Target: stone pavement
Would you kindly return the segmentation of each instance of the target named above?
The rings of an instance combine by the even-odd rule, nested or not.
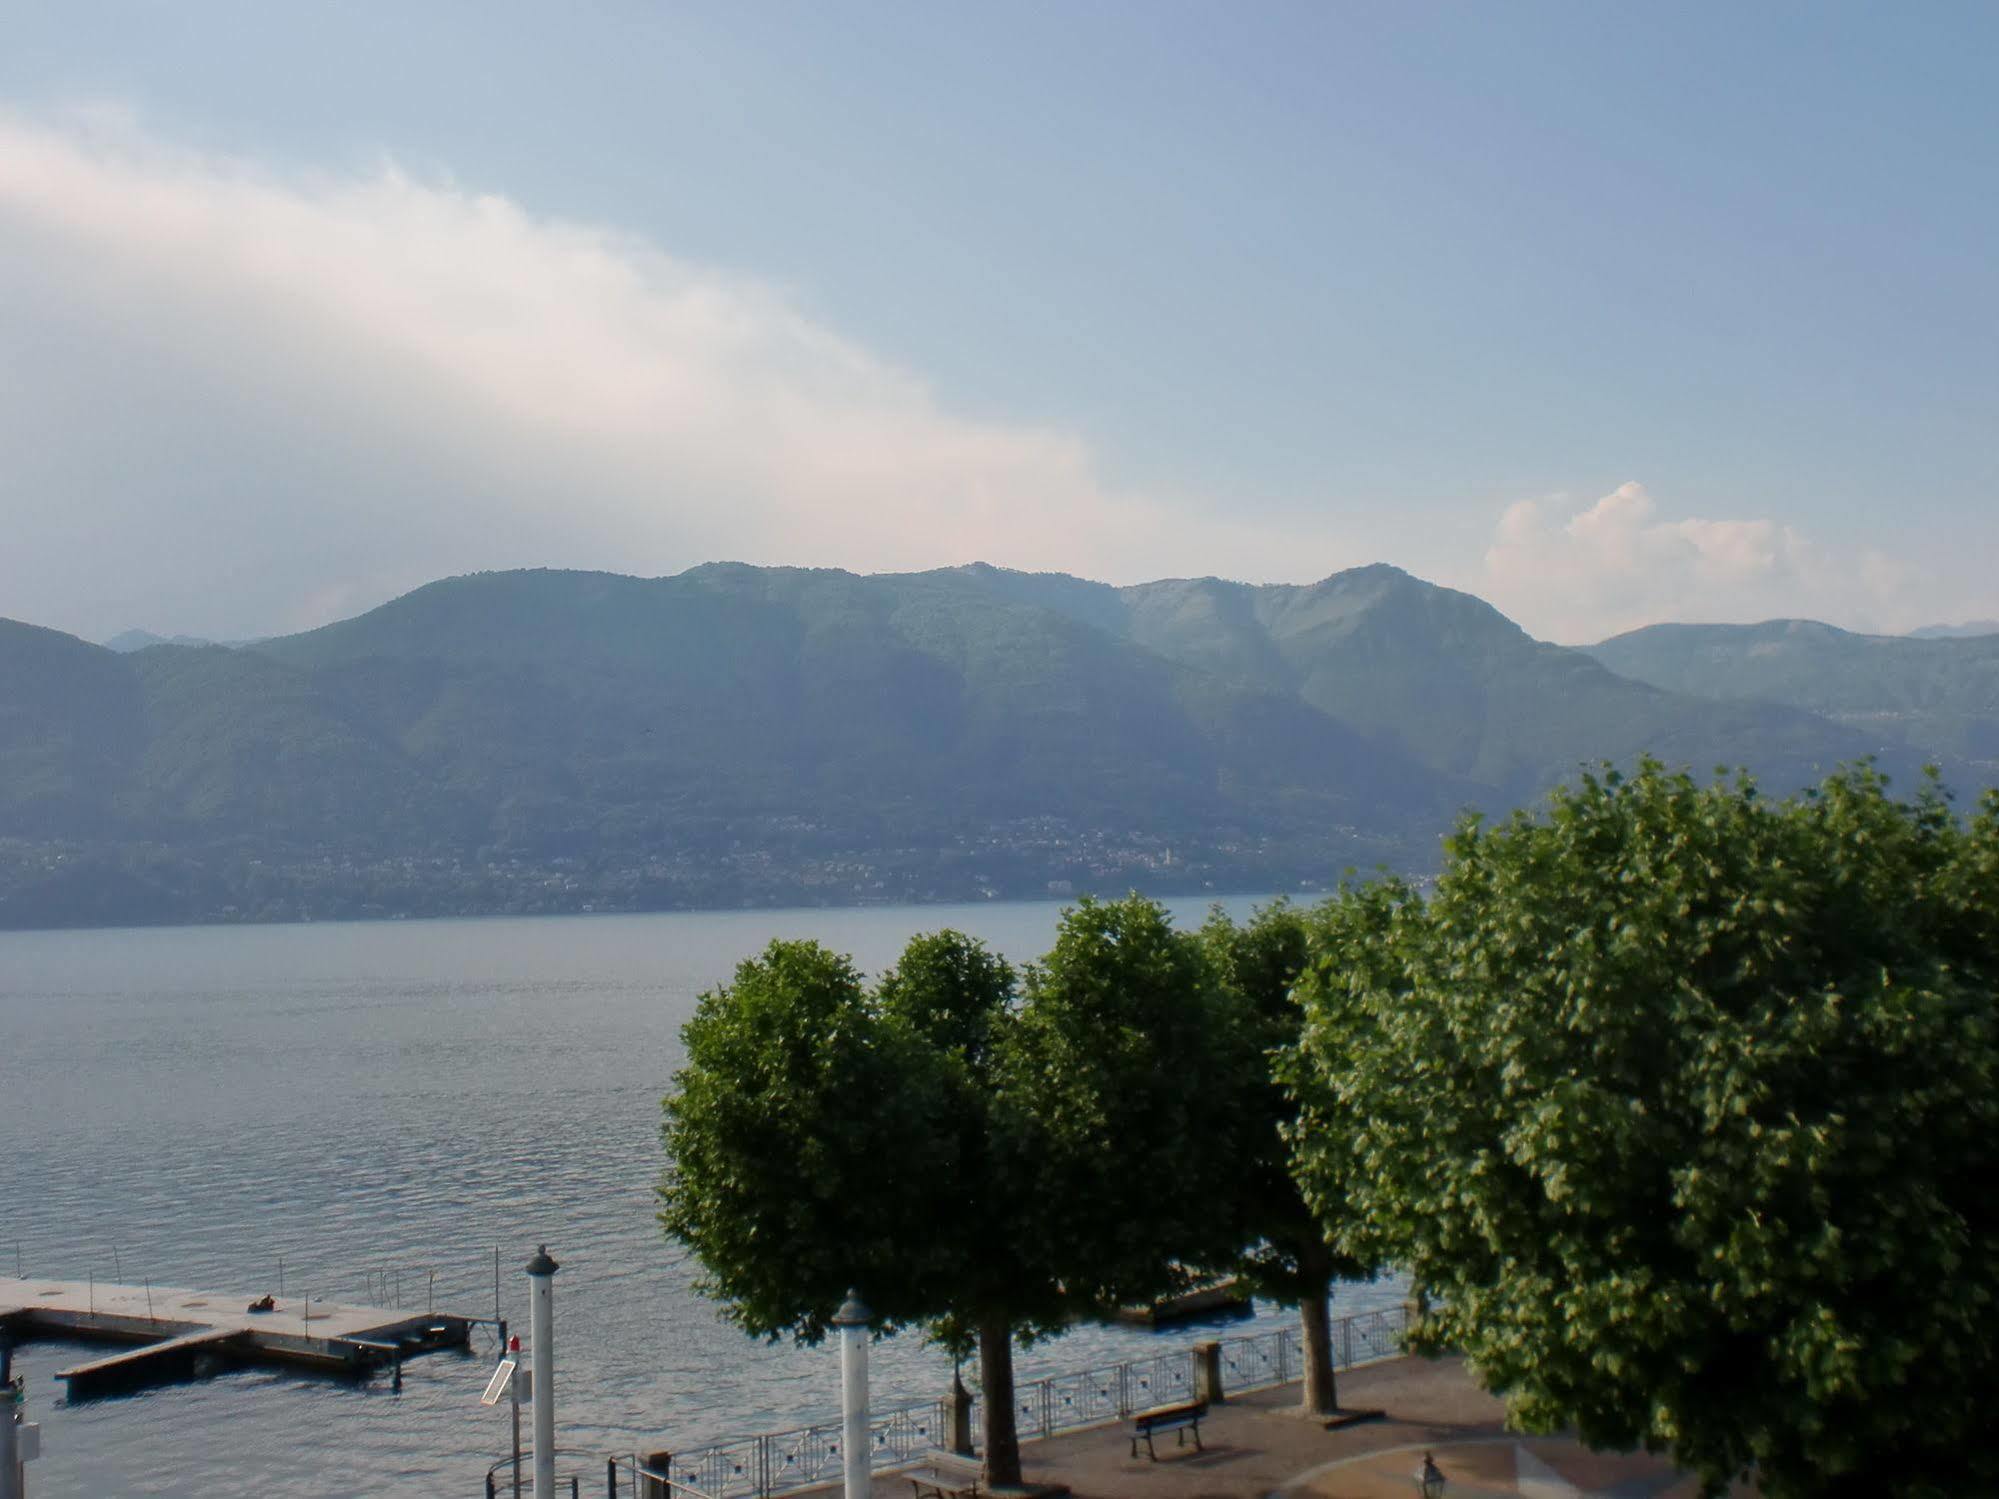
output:
[[[1296,1384],[1231,1398],[1202,1422],[1203,1452],[1161,1441],[1158,1462],[1131,1458],[1125,1422],[1022,1444],[1025,1474],[1030,1482],[1067,1484],[1077,1499],[1409,1499],[1423,1451],[1431,1451],[1450,1482],[1445,1499],[1519,1496],[1523,1499],[1696,1499],[1699,1485],[1655,1457],[1591,1454],[1571,1440],[1522,1437],[1504,1430],[1502,1404],[1474,1386],[1459,1360],[1403,1358],[1340,1373],[1341,1402],[1348,1407],[1384,1409],[1386,1417],[1332,1431],[1295,1415]],[[883,1474],[873,1483],[876,1499],[910,1499],[911,1485],[900,1475]]]

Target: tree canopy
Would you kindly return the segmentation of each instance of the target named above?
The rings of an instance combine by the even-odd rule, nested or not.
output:
[[[1173,1284],[1177,1262],[1211,1258],[1220,1240],[1213,1206],[1232,1163],[1225,1133],[1208,1128],[1203,1078],[1214,1057],[1236,1055],[1232,1011],[1195,939],[1175,931],[1157,904],[1134,897],[1103,903],[1085,900],[1064,915],[1054,950],[1023,979],[981,944],[953,931],[917,937],[871,992],[847,962],[812,943],[776,943],[703,999],[683,1033],[688,1057],[665,1104],[662,1225],[702,1261],[705,1289],[749,1332],[817,1340],[852,1285],[888,1328],[915,1322],[958,1351],[979,1350],[989,1472],[995,1482],[1019,1481],[1011,1360],[1014,1337],[1048,1333],[1110,1301],[1151,1298]]]
[[[1318,930],[1323,919],[1279,900],[1239,925],[1217,906],[1199,932],[1212,964],[1239,1006],[1240,1050],[1233,1067],[1217,1069],[1216,1124],[1231,1131],[1236,1162],[1226,1199],[1235,1251],[1231,1267],[1245,1277],[1258,1295],[1299,1308],[1304,1372],[1299,1403],[1309,1413],[1330,1414],[1338,1409],[1328,1302],[1335,1279],[1362,1279],[1380,1268],[1376,1262],[1333,1250],[1324,1224],[1305,1200],[1292,1173],[1287,1128],[1298,1111],[1289,1090],[1272,1066],[1299,1038],[1302,1014],[1292,989],[1323,942]]]
[[[928,1315],[938,1294],[940,1266],[922,1261],[904,1231],[914,1193],[919,1213],[959,1173],[958,1136],[933,1125],[950,1097],[952,1080],[935,1053],[904,1027],[878,1012],[850,961],[810,941],[779,941],[738,967],[731,984],[703,996],[682,1034],[688,1058],[665,1105],[670,1168],[661,1189],[663,1227],[692,1250],[706,1272],[701,1288],[724,1301],[726,1314],[751,1334],[819,1340],[851,1286],[864,1285],[880,1324],[891,1327]]]
[[[1431,896],[1393,885],[1348,892],[1330,908],[1327,946],[1299,987],[1308,1018],[1291,1070],[1305,1105],[1294,1135],[1299,1178],[1336,1240],[1358,1253],[1388,1252],[1437,1298],[1419,1341],[1459,1348],[1529,1430],[1573,1425],[1591,1445],[1666,1450],[1716,1490],[1747,1470],[1771,1496],[1990,1492],[1999,1482],[1986,1405],[1998,1367],[1999,1213],[1988,1183],[1999,1178],[1999,802],[1961,821],[1934,790],[1897,802],[1867,769],[1836,775],[1814,794],[1773,804],[1744,781],[1703,786],[1646,762],[1634,777],[1592,776],[1554,797],[1545,817],[1460,827]]]
[[[1241,1065],[1244,1042],[1235,1008],[1194,936],[1178,932],[1157,902],[1134,896],[1111,902],[1084,900],[1064,915],[1054,948],[1025,975],[1023,1004],[1009,1039],[1001,1087],[1022,1116],[1036,1165],[1033,1195],[1051,1204],[1047,1229],[1072,1306],[1097,1308],[1150,1300],[1175,1285],[1175,1264],[1213,1263],[1233,1247],[1226,1215],[1217,1211],[1239,1166],[1231,1136],[1215,1123],[1216,1083]]]

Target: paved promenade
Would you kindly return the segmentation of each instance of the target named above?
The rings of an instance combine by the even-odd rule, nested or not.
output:
[[[1696,1499],[1699,1484],[1656,1458],[1593,1455],[1572,1441],[1521,1437],[1504,1430],[1502,1405],[1476,1388],[1458,1360],[1396,1359],[1339,1375],[1342,1404],[1385,1409],[1386,1418],[1331,1431],[1295,1415],[1297,1385],[1232,1398],[1202,1422],[1204,1452],[1174,1448],[1170,1436],[1161,1443],[1159,1462],[1131,1458],[1125,1423],[1025,1443],[1022,1456],[1029,1481],[1067,1484],[1077,1499],[1409,1499],[1423,1451],[1430,1450],[1448,1478],[1447,1499],[1521,1496],[1525,1499]],[[877,1499],[910,1499],[908,1479],[882,1474],[873,1484]]]

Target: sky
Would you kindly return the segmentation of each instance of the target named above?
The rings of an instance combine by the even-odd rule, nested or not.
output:
[[[1579,643],[1652,622],[1809,616],[1872,631],[1999,615],[1999,89],[1999,10],[1990,6],[1126,4],[451,4],[351,6],[11,0],[0,57],[0,614],[102,639],[129,627],[234,639],[311,627],[451,573],[546,564],[659,576],[715,559],[887,571],[982,561],[1129,582],[1170,575],[1301,583],[1378,560],[1486,598],[1541,638]]]

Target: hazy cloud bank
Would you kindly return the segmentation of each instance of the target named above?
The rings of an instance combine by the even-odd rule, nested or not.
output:
[[[720,557],[883,570],[982,559],[1131,580],[1173,570],[1176,556],[1244,570],[1260,538],[1222,519],[1194,517],[1106,488],[1075,434],[955,416],[916,378],[814,321],[778,288],[676,259],[611,229],[537,217],[507,199],[415,178],[390,163],[361,176],[275,176],[243,163],[163,148],[124,124],[59,129],[0,117],[0,270],[18,293],[0,305],[0,337],[22,383],[0,435],[23,460],[0,483],[12,541],[0,559],[11,611],[104,630],[128,623],[218,633],[308,624],[442,573],[545,562],[657,573]],[[58,558],[93,557],[56,591]]]
[[[1904,630],[1937,612],[1912,567],[1874,549],[1847,556],[1816,545],[1797,529],[1770,519],[1665,518],[1642,484],[1629,482],[1585,507],[1558,499],[1520,501],[1505,510],[1485,554],[1480,592],[1538,636],[1566,643],[1584,643],[1659,621],[1748,622],[1777,617],[1812,617],[1859,629]]]
[[[436,576],[490,567],[558,564],[654,574],[722,558],[886,570],[982,560],[1125,582],[1180,574],[1308,581],[1343,566],[1382,559],[1483,594],[1538,635],[1577,642],[1659,619],[1747,619],[1796,612],[1885,629],[1992,610],[1996,599],[1939,600],[1886,555],[1832,556],[1774,520],[1664,520],[1637,484],[1582,508],[1552,499],[1514,504],[1490,540],[1411,514],[1406,548],[1356,555],[1338,517],[1356,513],[1350,496],[1302,535],[1297,510],[1264,519],[1219,499],[1200,507],[1115,490],[1077,433],[954,414],[920,378],[821,324],[780,287],[679,259],[617,230],[539,216],[506,199],[383,165],[361,173],[289,173],[163,144],[123,116],[105,112],[55,123],[0,116],[0,612],[100,637],[129,626],[226,638],[298,628],[362,609]]]

